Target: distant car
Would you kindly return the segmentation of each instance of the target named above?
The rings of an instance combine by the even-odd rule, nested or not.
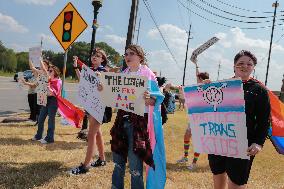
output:
[[[27,81],[33,77],[34,77],[33,74],[32,70],[27,70],[23,72],[23,76],[26,81]],[[17,72],[14,76],[14,79],[17,83],[18,81],[18,74]]]

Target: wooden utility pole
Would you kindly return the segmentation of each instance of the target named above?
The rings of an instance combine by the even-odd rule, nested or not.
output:
[[[139,0],[132,0],[132,4],[131,9],[129,20],[127,36],[125,49],[126,51],[126,49],[129,45],[133,43],[132,41],[134,36],[136,21],[138,9]],[[125,62],[124,60],[123,62],[123,71],[127,66]]]
[[[276,8],[274,10],[273,22],[272,27],[272,29],[270,43],[269,51],[268,60],[266,74],[265,82],[265,86],[267,85],[267,81],[268,77],[269,66],[270,60],[271,52],[273,37],[275,22],[276,13],[277,7],[279,6],[279,2],[278,4],[277,0],[276,1],[276,2],[272,4],[272,7]]]
[[[185,60],[184,69],[183,76],[183,80],[182,84],[184,87],[185,83],[185,74],[186,70],[187,60],[188,50],[190,37],[191,31],[191,23],[190,25],[188,35],[187,46]]]

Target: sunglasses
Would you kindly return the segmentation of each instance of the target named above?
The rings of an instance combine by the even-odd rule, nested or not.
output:
[[[137,54],[133,52],[128,52],[130,53],[125,53],[124,55],[125,57],[128,56],[132,56]]]
[[[49,73],[52,73],[54,71],[52,70],[48,70]]]

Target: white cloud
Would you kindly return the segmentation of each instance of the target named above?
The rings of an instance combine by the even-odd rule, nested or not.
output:
[[[15,43],[10,43],[12,44],[7,44],[7,47],[12,49],[16,52],[27,52],[29,48],[29,46],[27,44],[23,45],[22,45]]]
[[[159,28],[163,35],[166,41],[169,46],[169,48],[172,48],[177,49],[177,52],[180,52],[180,50],[184,50],[185,49],[187,41],[187,35],[186,31],[174,25],[170,24],[162,24],[164,25],[160,25]],[[162,40],[162,39],[158,30],[158,29],[154,28],[156,29],[152,29],[147,33],[150,39],[163,41]],[[182,51],[184,52],[186,51]]]
[[[28,32],[28,29],[24,26],[18,23],[13,17],[5,15],[1,13],[0,14],[0,31],[9,32],[24,33]]]
[[[41,37],[39,38],[43,40],[43,44],[47,44],[45,43],[53,45],[58,45],[59,43],[56,39],[55,37],[42,33],[37,36]]]
[[[243,49],[249,50],[255,54],[258,59],[259,64],[256,67],[256,77],[264,83],[267,63],[267,56],[269,45],[269,41],[267,40],[259,39],[249,36],[242,30],[238,28],[236,28],[223,33],[217,33],[214,35],[221,39],[214,45],[198,56],[198,62],[201,72],[205,71],[209,73],[212,80],[216,80],[218,72],[218,65],[221,61],[221,65],[219,75],[219,79],[226,79],[231,77],[234,75],[233,70],[233,59],[236,53]],[[163,76],[167,77],[169,82],[180,85],[182,81],[185,53],[187,39],[187,35],[184,30],[181,29],[176,26],[168,24],[164,24],[159,27],[163,33],[173,53],[177,60],[179,66],[176,65],[163,43],[157,29],[152,29],[147,32],[149,38],[155,41],[160,40],[162,45],[160,49],[155,49],[150,53],[148,58],[151,69],[159,73],[161,71]],[[281,86],[281,81],[283,73],[284,67],[281,63],[282,61],[281,57],[284,51],[284,47],[278,44],[273,44],[273,53],[270,65],[268,83],[268,87],[273,90],[279,90]],[[188,60],[186,71],[186,75],[185,84],[192,84],[196,82],[195,75],[195,66]],[[193,50],[207,40],[203,40],[200,44],[196,45],[189,49],[188,57],[190,57]]]
[[[106,43],[107,43],[114,48],[121,54],[125,53],[124,52],[125,45],[126,41],[126,39],[127,38],[116,35],[105,35],[104,38]]]
[[[25,4],[32,4],[37,5],[50,6],[55,4],[57,0],[14,0],[15,2]]]

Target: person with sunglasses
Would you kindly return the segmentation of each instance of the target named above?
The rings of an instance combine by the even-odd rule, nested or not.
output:
[[[127,67],[122,73],[130,75],[146,76],[148,79],[148,85],[150,88],[144,93],[145,105],[145,114],[142,116],[122,110],[118,110],[114,124],[110,131],[112,139],[111,140],[111,148],[113,156],[114,168],[112,176],[112,189],[119,189],[124,188],[124,179],[127,159],[128,159],[131,178],[131,188],[140,189],[144,188],[143,173],[143,162],[145,162],[149,167],[150,172],[154,167],[156,172],[158,172],[165,167],[165,161],[161,164],[155,167],[153,153],[150,142],[150,135],[148,131],[149,127],[151,121],[153,121],[155,126],[155,132],[162,131],[161,118],[160,111],[155,111],[160,108],[161,101],[163,101],[164,97],[159,89],[155,74],[147,67],[144,51],[139,45],[129,45],[126,50],[124,57]],[[159,147],[163,146],[163,136],[157,142]],[[155,119],[160,119],[160,121],[155,125]],[[152,119],[148,121],[148,116],[153,116]],[[164,152],[164,149],[159,149],[161,153]],[[156,86],[154,91],[151,86]],[[154,188],[162,188],[160,187],[151,186]],[[159,160],[163,159],[162,154]],[[163,180],[163,177],[158,179]],[[153,182],[159,182],[158,180]],[[161,181],[163,185],[165,183]]]
[[[89,121],[89,128],[87,136],[87,141],[88,143],[87,150],[84,162],[79,165],[79,166],[72,169],[68,172],[72,175],[78,175],[87,173],[91,167],[95,167],[104,166],[106,165],[104,145],[104,142],[101,129],[101,125],[95,118],[90,115],[85,111],[88,117]],[[93,53],[91,57],[92,65],[91,69],[96,72],[106,72],[106,71],[105,67],[108,61],[107,58],[105,51],[99,48],[96,48]],[[78,78],[80,78],[80,72],[79,68],[81,68],[84,63],[78,59],[75,55],[74,59],[74,63],[73,65],[75,69]],[[111,121],[112,114],[112,110],[110,107],[106,107],[103,120],[103,123],[107,123]],[[95,146],[96,144],[99,154],[99,158],[95,161],[92,162],[95,150]],[[87,128],[84,129],[87,130]]]
[[[38,127],[36,135],[31,139],[34,141],[39,141],[43,144],[47,144],[52,143],[54,142],[55,120],[56,113],[58,108],[58,105],[56,96],[60,95],[61,94],[61,90],[62,82],[60,78],[60,72],[59,68],[54,65],[53,66],[50,62],[48,68],[47,66],[46,68],[45,62],[49,62],[50,61],[43,60],[45,61],[41,61],[40,60],[42,73],[48,78],[48,87],[47,104],[41,108],[40,113],[38,119]],[[48,126],[47,135],[43,138],[44,127],[44,123],[47,116],[48,114]]]

